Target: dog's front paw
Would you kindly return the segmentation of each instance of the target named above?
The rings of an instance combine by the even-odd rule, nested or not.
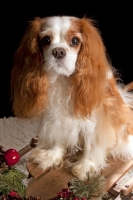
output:
[[[63,162],[64,150],[60,148],[57,147],[53,149],[49,149],[47,150],[41,149],[37,147],[33,150],[32,151],[29,157],[29,161],[35,163],[39,164],[38,165],[38,167],[42,168],[44,170],[50,167],[56,167],[56,168],[60,166],[62,166]]]
[[[91,176],[95,173],[95,167],[94,163],[88,160],[83,160],[77,164],[73,166],[71,172],[72,170],[73,175],[82,180],[86,180],[88,176],[88,173],[90,177]]]

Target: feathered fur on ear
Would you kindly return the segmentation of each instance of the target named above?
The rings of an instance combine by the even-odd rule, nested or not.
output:
[[[40,115],[44,109],[45,105],[47,101],[47,93],[48,83],[46,75],[44,69],[42,69],[43,59],[38,42],[38,34],[41,28],[41,22],[42,22],[40,18],[36,18],[35,20],[30,23],[24,36],[17,51],[16,52],[14,58],[14,66],[12,70],[11,77],[11,98],[12,98],[14,114],[19,117],[30,117]]]
[[[77,116],[84,117],[91,115],[92,110],[99,107],[105,96],[105,87],[106,89],[105,81],[107,74],[109,63],[106,56],[106,51],[99,32],[95,26],[94,28],[93,22],[89,19],[84,18],[80,20],[79,19],[79,23],[80,29],[82,33],[82,43],[77,62],[77,70],[75,74],[72,78],[72,93],[74,93],[75,102],[74,104],[75,108],[75,112]]]

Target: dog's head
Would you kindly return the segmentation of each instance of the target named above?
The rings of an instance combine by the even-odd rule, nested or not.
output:
[[[40,46],[41,53],[44,60],[44,66],[46,71],[53,71],[57,73],[58,74],[62,74],[66,76],[69,76],[75,72],[77,57],[80,50],[80,48],[82,40],[82,34],[79,29],[80,29],[76,23],[75,18],[61,17],[54,17],[50,18],[47,18],[42,20],[41,29],[38,35],[38,42]]]
[[[47,103],[47,93],[49,85],[49,81],[47,75],[49,73],[54,73],[65,76],[70,77],[71,85],[71,91],[74,96],[75,113],[83,117],[88,115],[95,107],[99,105],[102,100],[102,95],[109,64],[106,55],[105,48],[98,30],[93,24],[92,20],[85,18],[80,19],[80,18],[65,16],[41,18],[37,18],[30,23],[17,51],[15,52],[14,65],[12,72],[11,79],[13,103],[13,108],[17,116],[24,117],[37,116],[43,112]]]

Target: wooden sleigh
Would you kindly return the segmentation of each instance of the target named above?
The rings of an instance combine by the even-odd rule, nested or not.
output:
[[[67,184],[70,179],[72,176],[70,169],[64,168],[63,167],[59,169],[54,169],[43,171],[37,167],[37,165],[33,163],[28,162],[27,165],[27,169],[32,179],[28,186],[27,195],[36,195],[40,197],[44,200],[50,199],[56,196],[58,192],[62,190],[62,188],[67,188]],[[109,195],[108,199],[117,200],[123,199],[124,200],[128,200],[133,199],[133,192],[132,194],[133,186],[133,159],[129,162],[124,162],[120,160],[113,160],[113,158],[110,158],[109,161],[110,167],[103,171],[102,172],[102,173],[105,178],[105,188]],[[124,180],[121,179],[123,178]]]
[[[68,186],[68,182],[73,176],[71,173],[70,168],[66,168],[64,167],[57,169],[48,169],[44,171],[43,171],[39,168],[38,168],[37,164],[31,162],[27,162],[26,166],[29,173],[29,177],[30,179],[29,184],[27,190],[27,196],[38,196],[45,200],[51,199],[57,195],[57,192],[61,191],[63,188],[67,188]],[[109,195],[109,200],[133,200],[133,192],[132,194],[133,188],[133,160],[126,162],[119,160],[114,160],[111,156],[109,159],[109,167],[105,170],[102,171],[102,174],[105,178],[105,188]],[[35,147],[38,139],[37,138],[33,138],[30,143],[29,145],[28,145],[19,152],[21,156],[28,152],[34,147]]]
[[[27,192],[27,195],[36,195],[40,197],[44,200],[46,200],[52,198],[56,196],[58,192],[62,190],[62,188],[66,188],[68,182],[72,176],[70,169],[66,168],[54,169],[48,169],[45,171],[41,171],[36,164],[29,162],[27,162],[27,169],[32,180],[30,181]],[[116,200],[121,200],[119,199],[126,200],[133,200],[133,160],[132,160],[128,162],[124,162],[120,160],[114,160],[111,156],[109,159],[109,165],[110,167],[103,171],[102,170],[102,174],[105,178],[105,188],[109,195],[109,199]],[[131,82],[131,83],[125,86],[125,91],[129,91],[133,89],[133,82]],[[28,152],[34,145],[29,144],[25,149],[27,148],[26,152]]]

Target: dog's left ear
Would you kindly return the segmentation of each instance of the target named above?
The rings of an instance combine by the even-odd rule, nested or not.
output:
[[[21,117],[30,117],[39,115],[43,112],[45,105],[47,101],[47,93],[48,83],[46,75],[44,70],[42,67],[43,62],[44,62],[43,58],[39,44],[38,37],[40,30],[41,30],[42,20],[41,18],[37,18],[30,23],[24,36],[22,39],[18,49],[17,50],[14,57],[14,66],[12,70],[11,77],[11,96],[13,104],[13,109],[16,116]]]
[[[75,102],[74,107],[75,105],[75,112],[77,116],[80,116],[85,117],[91,115],[91,113],[94,108],[98,108],[104,99],[105,95],[106,80],[107,72],[109,69],[110,64],[109,63],[106,54],[106,50],[102,40],[99,32],[95,26],[93,24],[92,20],[85,18],[84,18],[79,21],[80,27],[80,29],[82,33],[82,43],[80,51],[78,56],[77,63],[77,70],[75,74],[72,78],[72,91],[74,94]]]

